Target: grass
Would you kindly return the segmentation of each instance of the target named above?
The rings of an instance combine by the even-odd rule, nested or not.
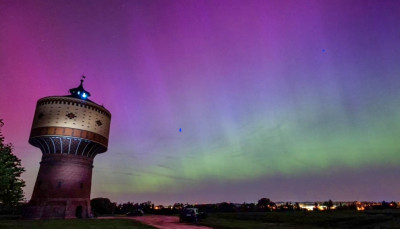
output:
[[[378,210],[361,212],[353,211],[295,212],[266,212],[238,213],[221,213],[209,214],[208,218],[202,220],[199,224],[218,229],[257,229],[276,228],[280,229],[297,228],[366,228],[379,228],[383,229],[388,228],[400,228],[400,209],[398,210]],[[82,219],[60,220],[18,220],[3,217],[0,221],[0,229],[59,229],[63,228],[70,229],[117,229],[121,228],[128,229],[153,229],[155,228],[129,219]]]
[[[73,219],[69,220],[0,220],[0,229],[62,229],[111,229],[154,229],[154,227],[148,226],[132,220],[126,219]]]
[[[394,210],[390,211],[381,211],[359,212],[355,211],[307,212],[268,212],[264,213],[260,212],[248,213],[223,213],[209,214],[208,218],[202,220],[200,224],[218,229],[253,229],[276,228],[351,228],[400,228],[400,210]]]

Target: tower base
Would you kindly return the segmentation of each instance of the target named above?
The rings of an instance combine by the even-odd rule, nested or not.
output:
[[[29,202],[23,213],[23,218],[32,219],[57,219],[80,218],[92,218],[90,202],[90,196],[92,172],[92,168],[93,158],[63,154],[43,154],[41,164],[31,200]]]
[[[28,219],[60,219],[83,218],[91,218],[92,216],[90,204],[90,200],[77,198],[73,199],[69,198],[67,199],[48,199],[45,201],[41,201],[38,203],[35,201],[30,201],[28,205],[24,210],[23,214],[23,218]]]

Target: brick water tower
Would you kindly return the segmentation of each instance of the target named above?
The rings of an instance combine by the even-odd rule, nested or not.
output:
[[[29,143],[42,151],[42,157],[38,174],[31,200],[24,212],[24,217],[33,219],[54,218],[86,218],[91,216],[90,198],[93,160],[96,155],[107,151],[111,116],[110,112],[105,108],[89,100],[90,93],[83,89],[82,80],[80,86],[69,90],[70,96],[55,96],[45,97],[38,100],[29,139]]]

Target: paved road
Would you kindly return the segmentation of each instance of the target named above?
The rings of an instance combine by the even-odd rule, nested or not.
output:
[[[179,217],[174,216],[152,215],[145,215],[147,216],[126,217],[98,217],[101,219],[130,219],[138,221],[155,227],[161,229],[211,229],[213,228],[202,226],[190,225],[182,223],[179,223]]]

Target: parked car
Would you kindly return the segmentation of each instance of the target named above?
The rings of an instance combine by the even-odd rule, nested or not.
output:
[[[197,208],[183,208],[180,214],[180,222],[193,222],[197,223],[199,219],[199,212]]]
[[[127,216],[143,216],[144,214],[143,210],[139,209],[138,210],[134,210],[136,211],[126,213]]]

